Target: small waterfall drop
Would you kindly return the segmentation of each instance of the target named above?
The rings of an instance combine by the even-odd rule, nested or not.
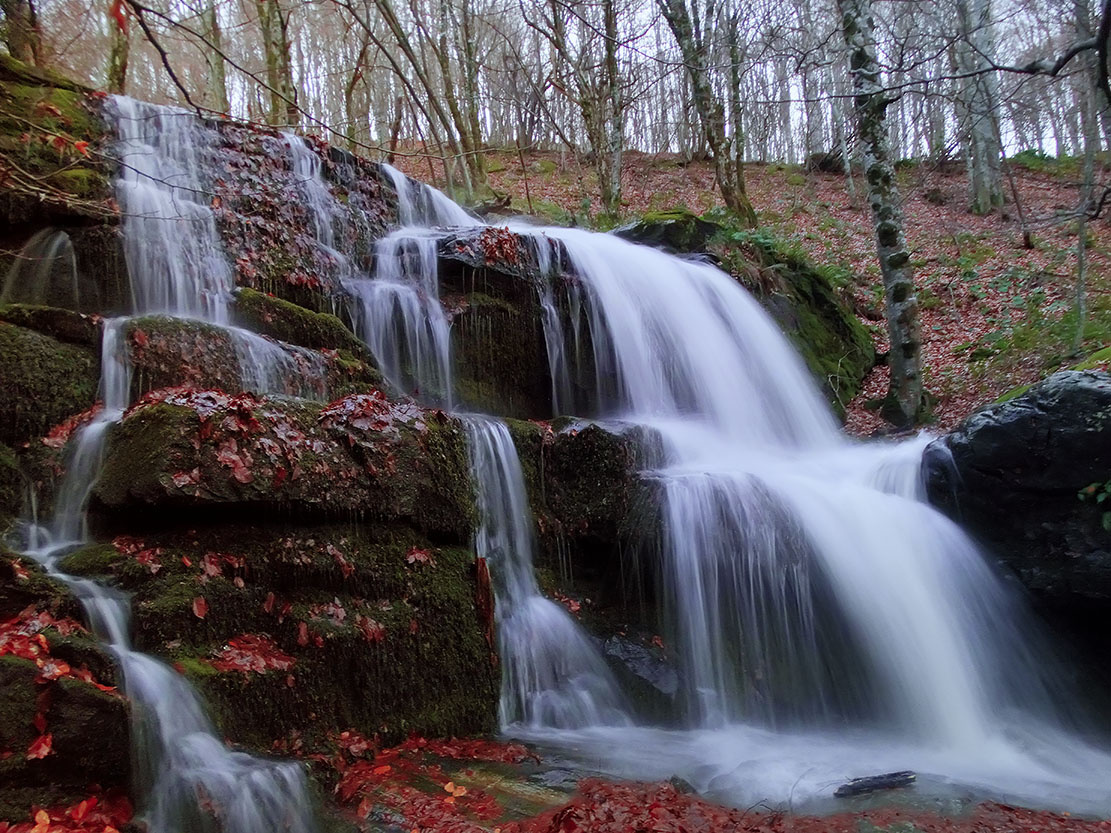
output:
[[[381,168],[391,182],[398,197],[399,224],[402,228],[414,226],[419,227],[468,227],[482,224],[476,218],[440,191],[416,180],[411,179],[390,164],[382,163]]]
[[[469,415],[464,417],[469,443],[472,474],[476,484],[480,522],[475,539],[476,556],[487,559],[495,592],[499,649],[504,667],[500,711],[501,724],[570,729],[592,726],[628,724],[627,706],[612,675],[596,647],[561,606],[541,594],[533,570],[535,543],[523,474],[515,446],[505,424],[491,417]]]
[[[58,569],[63,558],[87,540],[85,517],[86,504],[100,470],[108,430],[122,418],[130,400],[131,370],[124,330],[128,318],[106,320],[102,343],[101,409],[71,439],[66,473],[49,524],[28,523],[26,554],[71,587],[84,606],[91,628],[119,660],[123,690],[132,706],[132,739],[143,818],[151,833],[174,833],[185,830],[207,833],[313,833],[316,827],[305,775],[297,764],[271,761],[228,750],[217,737],[201,703],[185,678],[158,660],[131,648],[129,636],[130,602],[126,596],[97,582],[68,576]],[[113,97],[107,109],[117,128],[120,174],[115,184],[123,218],[123,236],[136,314],[166,314],[226,326],[232,281],[201,179],[212,138],[201,122],[189,112]],[[276,358],[264,352],[277,346],[254,334],[228,328],[249,384],[272,385],[290,368],[275,368]]]
[[[33,234],[16,255],[0,287],[0,304],[19,303],[54,306],[81,311],[96,310],[95,288],[84,286],[78,272],[75,251],[69,235],[61,229],[45,228]]]

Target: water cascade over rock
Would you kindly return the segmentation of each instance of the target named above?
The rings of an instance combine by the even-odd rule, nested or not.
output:
[[[288,135],[224,126],[263,161],[255,180],[229,182],[236,161],[215,163],[215,128],[182,111],[113,98],[109,105],[123,164],[116,184],[133,298],[129,316],[107,319],[101,341],[101,407],[73,437],[51,521],[29,524],[27,552],[57,575],[61,558],[88,538],[85,513],[90,501],[110,514],[138,506],[294,506],[323,524],[340,512],[388,527],[401,603],[361,598],[359,634],[336,595],[306,603],[297,644],[309,645],[308,621],[340,606],[320,650],[395,650],[410,663],[440,661],[424,634],[425,616],[452,620],[466,642],[445,664],[456,678],[488,651],[462,579],[447,589],[415,573],[438,557],[440,573],[490,570],[500,656],[502,729],[614,774],[644,779],[680,777],[710,796],[735,805],[816,801],[849,777],[910,768],[920,773],[919,789],[932,795],[978,794],[1077,811],[1110,811],[1111,757],[1071,725],[1073,702],[1022,605],[958,526],[925,503],[918,473],[927,438],[867,446],[844,439],[805,365],[757,301],[719,269],[605,235],[570,229],[484,225],[440,193],[401,174]],[[130,646],[127,598],[99,583],[62,576],[84,602],[92,625],[118,658],[135,713],[136,756],[150,830],[208,829],[198,790],[219,807],[222,831],[313,830],[301,769],[232,752],[219,742],[198,698],[181,676]],[[666,715],[642,711],[605,658],[623,651],[606,646],[540,590],[536,501],[591,510],[655,584],[667,678]],[[372,357],[392,388],[428,408],[372,390],[323,406],[280,397],[324,399],[333,391],[338,345]],[[193,356],[206,341],[228,355],[227,367],[191,370],[267,400],[177,389],[157,349]],[[523,391],[516,403],[491,413],[592,419],[558,431],[476,413],[475,368],[503,369],[504,387]],[[458,712],[475,711],[459,693],[423,692],[457,706],[423,705],[402,687],[392,693],[412,709],[393,731],[422,723],[453,732]],[[331,545],[319,570],[377,593],[379,551],[353,540],[347,554],[366,546],[368,567]],[[500,348],[480,362],[453,347],[468,319]],[[565,475],[586,472],[575,496],[536,485],[543,462],[554,458]],[[122,447],[144,452],[148,470],[127,479],[125,459],[104,460],[106,439],[115,432]],[[493,261],[510,292],[530,298],[531,318],[483,284]],[[269,176],[280,169],[297,183],[297,206],[275,205]],[[558,454],[561,448],[614,453],[595,468]],[[265,332],[298,334],[298,348],[231,325],[235,319]],[[134,405],[135,395],[157,387],[172,391]],[[290,545],[275,532],[273,568]],[[395,211],[387,217],[380,194],[393,191]],[[389,479],[399,466],[413,470],[411,480]],[[248,470],[242,455],[269,462]],[[526,458],[529,432],[539,454]],[[196,418],[197,402],[216,422]]]
[[[924,502],[919,473],[924,440],[862,446],[845,440],[802,362],[759,305],[730,277],[708,264],[686,261],[609,236],[568,229],[510,226],[504,245],[530,251],[538,282],[555,406],[645,427],[660,442],[663,461],[642,473],[660,496],[658,538],[646,545],[659,561],[667,635],[680,667],[679,731],[641,726],[600,681],[596,656],[582,637],[551,638],[571,621],[553,615],[543,640],[534,636],[544,616],[519,631],[514,621],[521,611],[545,606],[524,563],[532,546],[520,525],[529,516],[517,495],[518,460],[497,423],[470,421],[472,463],[483,524],[476,547],[498,574],[503,679],[502,716],[512,734],[577,751],[626,777],[680,777],[730,803],[804,801],[861,772],[915,768],[929,791],[951,781],[1010,799],[1090,808],[1107,807],[1102,778],[1111,773],[1111,757],[1065,730],[1070,701],[1015,598],[963,532]],[[422,331],[441,327],[438,308],[422,322],[401,315],[396,342],[416,343]],[[423,264],[431,296],[435,274],[430,247],[410,264]],[[402,231],[407,242],[438,234],[429,227]],[[421,370],[418,390],[444,379]],[[568,684],[585,678],[574,704],[567,699]],[[387,364],[391,350],[371,345]]]
[[[133,650],[129,638],[129,598],[96,582],[61,574],[58,562],[86,540],[85,509],[101,466],[107,431],[122,418],[130,401],[131,377],[127,346],[122,336],[125,318],[106,321],[102,341],[101,408],[75,437],[50,523],[29,523],[26,553],[68,584],[82,602],[94,633],[105,642],[120,663],[124,692],[132,703],[134,759],[144,818],[150,830],[165,833],[178,830],[222,830],[231,833],[267,833],[278,830],[306,833],[315,829],[312,804],[300,766],[263,760],[228,750],[218,738],[197,695],[181,675],[153,657]],[[227,325],[231,283],[202,180],[210,135],[192,114],[116,97],[109,108],[120,138],[121,173],[115,187],[125,222],[123,233],[136,313],[197,319],[220,328]],[[265,385],[282,378],[289,372],[262,337],[243,331],[234,337],[243,367],[243,385]]]

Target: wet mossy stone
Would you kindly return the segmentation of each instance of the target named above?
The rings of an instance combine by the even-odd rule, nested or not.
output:
[[[177,664],[203,694],[223,735],[263,753],[295,732],[308,743],[349,728],[393,742],[415,732],[433,737],[489,732],[495,728],[499,676],[475,602],[477,582],[471,549],[437,545],[407,525],[299,525],[290,522],[222,524],[152,533],[141,541],[146,551],[156,553],[157,569],[109,545],[92,546],[68,557],[64,568],[79,574],[108,575],[132,595],[134,636],[137,646]],[[243,633],[265,637],[292,665],[260,671],[225,670],[215,665],[228,642]],[[194,605],[198,597],[205,599],[205,616],[199,618]]]
[[[67,417],[90,408],[95,403],[99,374],[97,355],[93,348],[64,343],[38,332],[4,322],[0,322],[0,404],[0,441],[13,445],[44,434]]]
[[[18,516],[22,510],[24,491],[24,479],[19,467],[16,455],[10,447],[0,444],[0,532],[10,520]]]
[[[126,786],[130,767],[128,702],[118,694],[103,692],[85,682],[69,677],[62,677],[50,683],[45,731],[52,736],[52,753],[41,759],[28,760],[24,753],[40,734],[34,725],[35,715],[42,709],[44,686],[36,682],[40,672],[34,662],[9,655],[0,657],[0,749],[15,753],[0,760],[0,818],[6,809],[18,818],[26,814],[25,789],[57,789],[63,794],[86,798],[89,784],[98,783],[103,787]]]
[[[17,182],[0,192],[0,212],[13,224],[32,220],[57,222],[67,217],[110,216],[116,211],[105,201],[110,195],[107,173],[93,158],[77,149],[75,142],[97,143],[106,132],[99,116],[99,104],[89,97],[90,90],[49,71],[27,66],[4,55],[0,67],[0,157],[8,156],[38,181],[34,189]]]
[[[706,252],[709,242],[722,230],[722,226],[682,208],[645,214],[640,219],[613,230],[612,234],[632,242],[676,253],[693,253]]]
[[[220,391],[170,391],[138,405],[110,434],[105,463],[94,489],[95,504],[104,512],[123,516],[139,507],[212,509],[237,504],[260,511],[277,507],[314,516],[361,517],[370,520],[404,521],[443,540],[469,542],[475,520],[474,497],[468,468],[465,438],[459,421],[441,412],[422,409],[409,403],[392,403],[380,392],[348,396],[326,405],[301,400],[230,395]]]
[[[314,311],[290,302],[247,287],[240,287],[235,294],[235,317],[242,326],[279,340],[313,349],[344,350],[364,360],[369,360],[369,352],[364,343],[360,340],[334,315]]]
[[[101,329],[96,317],[66,309],[37,305],[13,303],[0,306],[0,321],[40,332],[62,342],[91,347],[98,347]]]

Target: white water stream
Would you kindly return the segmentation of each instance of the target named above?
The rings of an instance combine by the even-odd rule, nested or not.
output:
[[[77,433],[69,445],[66,474],[57,495],[52,520],[41,525],[33,518],[27,525],[27,554],[72,588],[84,606],[90,627],[118,659],[122,690],[132,708],[132,737],[141,819],[151,833],[276,833],[312,833],[317,827],[303,771],[298,764],[261,759],[227,749],[217,735],[197,695],[184,677],[153,657],[133,650],[129,636],[130,599],[107,586],[61,573],[58,564],[86,540],[85,509],[100,468],[108,431],[121,419],[130,401],[131,373],[124,334],[127,318],[106,320],[102,340],[101,412]],[[131,275],[135,315],[158,314],[195,319],[226,328],[232,279],[201,178],[210,165],[206,155],[213,137],[191,113],[113,97],[108,112],[116,124],[121,171],[116,184],[128,270]],[[245,388],[260,393],[282,390],[298,372],[297,356],[248,331],[228,328],[239,359]]]
[[[664,464],[643,474],[659,483],[663,534],[658,544],[667,639],[679,665],[681,684],[676,715],[685,729],[666,730],[636,724],[593,644],[563,611],[539,595],[531,564],[535,548],[519,462],[505,427],[491,418],[466,418],[482,523],[475,545],[494,573],[503,674],[501,713],[505,731],[567,752],[597,767],[636,779],[679,775],[718,799],[735,804],[813,802],[852,777],[899,769],[918,770],[924,793],[966,792],[1075,811],[1111,812],[1111,756],[1067,727],[1075,699],[1054,679],[1055,667],[1024,606],[962,531],[924,502],[918,478],[925,437],[897,444],[858,444],[844,438],[804,364],[756,301],[722,271],[604,235],[569,229],[514,227],[531,242],[543,274],[549,274],[557,249],[576,277],[561,314],[549,285],[539,289],[555,406],[567,407],[573,383],[588,384],[579,362],[589,333],[595,391],[592,417],[614,417],[650,428],[662,443]],[[475,226],[473,218],[440,214],[422,227],[397,231],[398,239],[422,241],[405,280],[435,298],[435,225]],[[398,314],[379,308],[398,328],[388,345],[370,345],[385,360],[442,327],[439,306]],[[450,356],[432,372],[418,369],[412,388],[450,379]],[[402,222],[420,222],[411,204],[402,202]],[[400,195],[412,191],[388,169]]]
[[[563,610],[540,595],[532,569],[535,544],[519,460],[508,432],[497,419],[465,416],[481,515],[475,549],[493,568],[504,679],[501,712],[506,731],[583,757],[593,766],[638,779],[679,775],[718,799],[738,804],[810,801],[850,777],[909,767],[931,784],[1075,811],[1111,811],[1111,757],[1062,727],[1072,701],[1058,689],[1022,607],[962,531],[922,502],[917,479],[923,438],[902,444],[860,445],[844,439],[800,360],[754,299],[717,269],[576,229],[523,229],[550,268],[556,246],[578,281],[562,310],[550,285],[539,289],[556,407],[570,407],[572,390],[594,383],[593,413],[645,426],[661,439],[664,463],[643,475],[658,482],[663,533],[658,543],[667,642],[679,663],[678,730],[639,724],[592,641]],[[205,128],[190,116],[116,99],[125,166],[120,185],[130,272],[140,277],[135,309],[226,323],[230,278],[198,172],[207,169]],[[194,696],[177,675],[127,647],[125,606],[96,585],[84,592],[95,624],[121,658],[126,689],[146,721],[138,748],[150,757],[148,814],[154,831],[187,818],[197,788],[221,799],[236,832],[309,828],[297,768],[229,753],[215,740]],[[434,190],[411,182],[388,166],[383,169],[399,194],[401,229],[378,242],[373,270],[364,275],[338,252],[338,267],[358,330],[396,386],[447,408],[454,403],[448,321],[439,302],[435,226],[475,226],[477,221]],[[82,508],[97,469],[104,433],[127,405],[127,364],[118,322],[108,322],[105,340],[104,412],[74,440],[74,462],[51,529],[37,529],[33,554],[53,569],[56,555],[82,538]],[[315,162],[291,139],[286,148],[303,184],[318,244],[330,250],[337,207]],[[580,364],[589,335],[591,368]]]

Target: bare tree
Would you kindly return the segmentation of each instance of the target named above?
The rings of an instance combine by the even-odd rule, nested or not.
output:
[[[718,22],[715,0],[706,0],[705,9],[699,7],[699,0],[692,0],[689,9],[686,0],[657,0],[658,6],[670,29],[680,50],[691,84],[694,107],[698,113],[704,137],[714,164],[716,181],[726,207],[738,214],[747,225],[756,226],[756,215],[747,197],[742,166],[737,164],[738,155],[733,149],[733,143],[742,140],[737,132],[727,137],[723,103],[714,89],[710,75],[708,34]]]
[[[881,71],[877,60],[871,0],[838,0],[845,39],[850,51],[849,61],[855,96],[854,103],[858,132],[863,151],[869,203],[876,232],[877,249],[885,293],[885,309],[890,346],[888,356],[890,382],[884,408],[884,416],[900,427],[917,423],[923,408],[923,394],[918,306],[903,227],[903,214],[893,166],[889,157],[886,112],[893,100],[881,81]]]

